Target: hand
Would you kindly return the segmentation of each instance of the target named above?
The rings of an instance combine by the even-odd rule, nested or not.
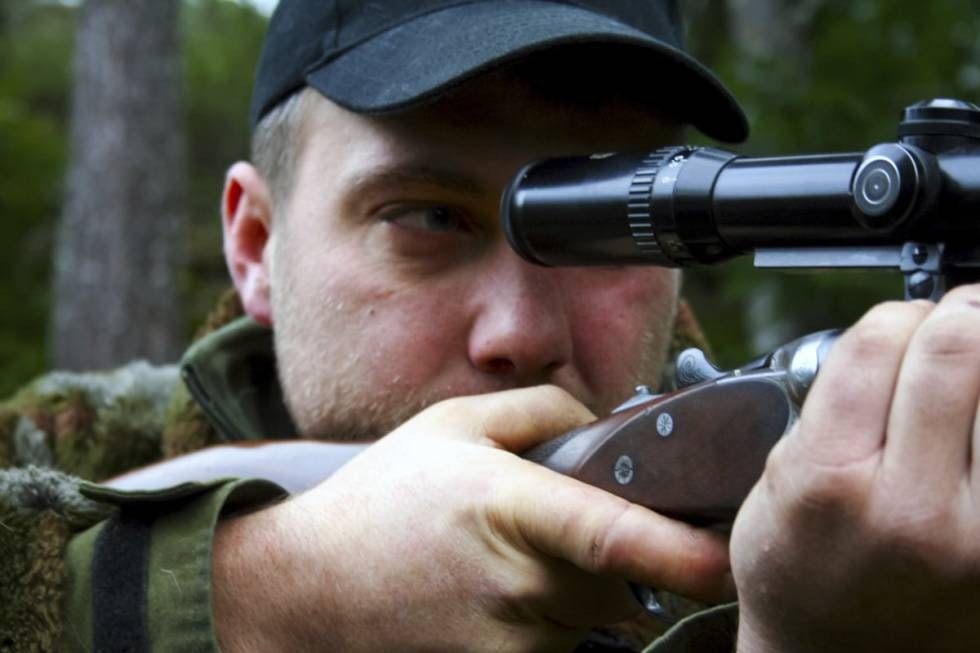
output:
[[[819,375],[795,429],[771,452],[765,473],[741,509],[732,532],[732,566],[741,601],[738,651],[890,651],[976,651],[980,645],[980,457],[980,424],[977,413],[980,390],[980,285],[954,289],[936,306],[926,302],[884,304],[873,309],[839,340]]]
[[[570,650],[590,627],[620,621],[639,611],[624,578],[704,599],[718,598],[729,584],[726,544],[717,535],[673,521],[511,454],[594,419],[590,412],[561,389],[548,386],[446,401],[427,409],[354,459],[323,484],[287,503],[221,525],[216,541],[214,581],[215,618],[223,650],[457,651],[462,650],[527,651]]]

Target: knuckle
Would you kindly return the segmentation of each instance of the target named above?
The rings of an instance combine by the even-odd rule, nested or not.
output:
[[[867,459],[852,462],[834,463],[815,458],[813,452],[803,449],[784,439],[781,445],[773,450],[767,460],[764,477],[769,493],[787,506],[792,514],[801,515],[805,520],[817,515],[823,516],[831,515],[836,518],[849,519],[859,515],[869,496],[869,469],[874,468],[874,461]]]
[[[535,387],[535,392],[540,393],[539,398],[539,404],[548,407],[557,413],[564,413],[570,415],[586,414],[591,415],[582,403],[566,390],[556,385],[549,384]]]
[[[588,540],[586,554],[583,558],[587,561],[588,566],[587,571],[599,574],[606,572],[611,566],[613,561],[617,560],[620,556],[617,544],[619,540],[617,533],[629,512],[639,507],[624,500],[619,503],[618,510],[591,532],[591,536]]]
[[[946,359],[954,359],[960,363],[963,356],[974,357],[980,354],[980,298],[975,306],[962,301],[945,304],[928,320],[918,330],[917,337],[925,355],[931,358]]]
[[[896,336],[899,331],[909,331],[908,322],[916,319],[916,309],[896,303],[886,303],[875,306],[862,319],[843,334],[832,350],[829,358],[817,378],[815,387],[829,398],[832,406],[838,406],[838,411],[846,411],[854,408],[861,403],[868,379],[867,374],[855,374],[854,369],[883,370],[895,367],[906,345],[906,338]]]
[[[842,374],[831,378],[828,374],[819,386],[827,404],[826,411],[816,411],[817,404],[811,403],[804,405],[801,417],[803,425],[808,431],[815,428],[826,432],[833,423],[827,419],[831,416],[852,416],[867,408],[867,394],[869,380],[863,376],[852,374]]]
[[[539,569],[530,565],[525,568],[507,567],[497,569],[495,573],[487,574],[481,581],[479,590],[481,603],[485,605],[491,614],[505,622],[514,623],[523,623],[534,622],[537,616],[533,607],[540,603],[547,587],[547,579],[540,577]]]
[[[869,410],[869,402],[874,400],[876,385],[882,383],[881,376],[871,377],[867,375],[842,374],[832,377],[818,378],[820,401],[808,401],[803,407],[799,421],[793,431],[779,443],[785,442],[785,451],[773,451],[767,461],[770,465],[783,464],[787,474],[794,475],[798,469],[827,467],[820,473],[825,473],[830,469],[859,463],[877,454],[885,425],[865,418]],[[780,464],[780,456],[794,459]]]
[[[963,304],[975,310],[980,311],[980,284],[970,284],[958,286],[948,291],[942,300],[940,305],[957,304]]]
[[[851,417],[867,412],[867,397],[880,395],[881,383],[893,383],[911,334],[932,309],[931,305],[899,302],[885,302],[870,309],[861,320],[845,333],[834,347],[814,386],[813,395],[821,397],[815,408],[809,401],[804,405],[803,416],[804,421],[823,430],[829,428],[827,423],[812,424],[816,420],[823,423],[829,415],[836,416],[842,424],[851,424]]]
[[[980,576],[980,550],[976,545],[978,533],[974,515],[976,508],[969,492],[958,492],[954,495],[928,492],[926,488],[910,488],[906,482],[884,484],[867,511],[867,540],[880,558],[894,560],[901,568],[921,572],[931,577],[950,580],[967,578],[975,580]]]
[[[451,424],[458,420],[463,407],[459,405],[455,399],[449,399],[435,404],[433,404],[412,418],[407,424],[411,423],[416,426],[421,426],[425,425],[429,426],[436,425]]]
[[[804,515],[820,514],[825,515],[834,515],[841,518],[852,517],[859,512],[864,503],[867,491],[863,479],[846,468],[821,465],[810,468],[807,473],[796,476],[796,481],[792,486],[793,490],[790,496],[794,503],[801,508]]]
[[[575,401],[571,394],[559,386],[551,384],[543,384],[545,385],[536,386],[533,390],[542,395],[542,399],[546,399],[553,402],[557,402],[566,403],[571,401]]]
[[[456,420],[463,414],[466,409],[465,398],[455,397],[440,401],[428,407],[419,414],[420,415],[438,422],[448,422]]]
[[[896,336],[896,332],[904,325],[913,325],[922,320],[932,308],[916,303],[889,301],[874,306],[842,337],[840,343],[849,356],[864,358],[879,358],[890,355],[903,344]]]
[[[869,540],[887,557],[918,567],[935,571],[947,566],[953,566],[959,558],[959,543],[949,537],[953,520],[949,510],[893,509],[884,511],[873,518],[869,527]]]

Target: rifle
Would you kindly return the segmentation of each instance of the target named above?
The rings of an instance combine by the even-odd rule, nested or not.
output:
[[[904,275],[905,298],[938,300],[950,287],[980,280],[980,107],[964,101],[938,99],[906,107],[896,141],[876,145],[865,152],[760,158],[744,157],[717,149],[682,146],[637,154],[601,154],[533,163],[520,170],[503,197],[502,216],[506,236],[518,255],[537,265],[653,265],[683,267],[714,264],[750,252],[759,268],[892,268]],[[768,452],[796,420],[807,393],[839,332],[827,331],[804,336],[738,368],[724,372],[713,366],[699,349],[685,350],[675,363],[677,390],[657,396],[644,386],[609,416],[526,451],[524,457],[666,515],[725,530],[762,472]],[[108,482],[119,488],[146,489],[223,476],[252,475],[276,481],[293,492],[319,483],[365,446],[278,442],[218,447],[139,470]],[[651,589],[633,587],[649,612],[667,618]]]
[[[639,154],[603,154],[531,163],[519,172],[504,195],[503,224],[512,247],[526,260],[541,265],[653,265],[683,267],[713,264],[754,251],[756,268],[892,268],[903,273],[906,299],[939,299],[950,286],[980,280],[980,107],[964,101],[940,99],[920,102],[905,109],[895,142],[876,145],[865,152],[760,158],[743,157],[717,149],[680,146]],[[837,332],[821,332],[801,338],[729,373],[714,368],[699,350],[685,350],[676,362],[678,391],[656,397],[643,387],[609,417],[528,451],[528,458],[658,511],[700,524],[728,524],[761,472],[770,449],[792,424]]]
[[[510,244],[524,259],[540,265],[655,265],[678,267],[712,264],[753,251],[760,268],[893,268],[904,274],[906,298],[938,299],[950,287],[980,278],[980,107],[960,100],[928,100],[906,108],[898,130],[899,140],[856,153],[760,158],[743,157],[717,149],[680,146],[639,154],[601,154],[533,163],[520,170],[503,196],[502,222]],[[682,352],[675,363],[677,390],[656,396],[644,386],[609,416],[525,452],[527,458],[655,510],[694,523],[725,528],[760,475],[769,451],[795,420],[809,388],[838,333],[822,332],[802,337],[739,368],[722,373],[696,348]],[[117,488],[148,489],[223,476],[252,475],[272,480],[295,492],[317,484],[365,446],[275,441],[221,446],[138,470],[107,482]]]
[[[675,147],[639,154],[602,154],[532,163],[520,171],[504,195],[504,230],[513,248],[526,260],[541,265],[656,265],[681,268],[712,264],[752,252],[756,268],[892,268],[904,275],[905,298],[938,300],[951,287],[980,279],[980,107],[961,100],[935,99],[906,107],[895,142],[876,145],[865,152],[751,159],[713,148]],[[769,451],[796,420],[809,388],[839,332],[806,335],[743,367],[723,373],[709,363],[701,350],[683,351],[676,363],[678,390],[657,397],[643,386],[612,415],[525,452],[528,458],[652,509],[693,523],[726,529],[763,470]],[[633,586],[634,592],[650,613],[669,619],[651,589]]]

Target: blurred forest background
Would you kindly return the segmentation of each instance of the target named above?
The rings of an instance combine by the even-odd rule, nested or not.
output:
[[[683,0],[692,50],[731,87],[749,113],[753,136],[738,151],[754,155],[864,150],[873,143],[894,139],[900,109],[920,99],[949,96],[980,102],[980,0]],[[66,214],[67,170],[71,156],[71,120],[79,3],[35,0],[0,0],[0,396],[4,396],[54,362],[53,272],[60,217]],[[175,294],[178,336],[169,349],[175,356],[227,283],[220,248],[218,199],[226,164],[248,155],[248,95],[268,16],[246,0],[182,0],[176,20],[176,53],[179,79],[173,153],[186,163],[177,167],[179,195],[173,219],[181,223],[172,231],[180,273],[163,281]],[[756,353],[811,330],[849,324],[873,301],[901,296],[901,282],[897,275],[844,273],[798,274],[754,271],[749,261],[741,261],[687,274],[687,291],[722,363],[735,365]],[[107,181],[129,164],[119,160],[118,168],[101,171]],[[93,0],[125,6],[130,0]]]

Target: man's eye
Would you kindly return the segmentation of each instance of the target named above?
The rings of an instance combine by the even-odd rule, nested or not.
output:
[[[393,211],[385,216],[385,220],[403,227],[435,232],[470,231],[470,225],[461,212],[448,207],[436,206],[417,206],[413,207],[406,207]]]

